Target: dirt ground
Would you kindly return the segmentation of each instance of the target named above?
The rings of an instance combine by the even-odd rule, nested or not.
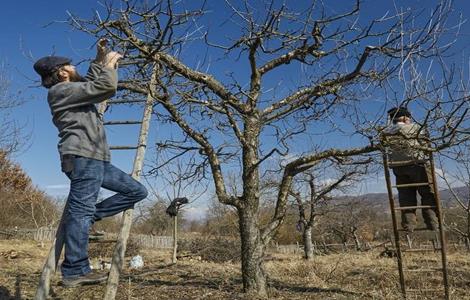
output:
[[[395,258],[380,258],[378,250],[361,253],[348,253],[319,256],[309,263],[298,257],[275,254],[270,255],[266,263],[266,269],[269,275],[269,299],[400,299]],[[145,267],[137,271],[126,268],[121,278],[117,299],[256,299],[241,292],[242,288],[239,265],[230,263],[220,264],[201,261],[181,261],[174,265],[170,263],[170,252],[144,250],[140,252],[145,262]],[[33,299],[41,268],[49,246],[41,247],[37,242],[10,240],[0,242],[0,299]],[[449,264],[452,299],[470,299],[470,253],[449,251]],[[79,287],[66,289],[59,286],[60,274],[54,279],[51,299],[102,299],[105,285]],[[440,272],[428,274],[413,272],[408,279],[409,286],[414,289],[441,288]],[[431,254],[421,255],[414,254],[406,263],[411,267],[428,267],[439,259],[438,255]],[[433,292],[409,297],[409,299],[442,299],[442,293]]]

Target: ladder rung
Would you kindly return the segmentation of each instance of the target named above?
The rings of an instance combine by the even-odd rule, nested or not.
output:
[[[415,164],[421,164],[425,163],[430,160],[423,159],[421,160],[413,160],[395,161],[389,161],[388,164],[389,167],[399,166],[403,166]]]
[[[426,186],[432,185],[432,182],[427,182],[429,183],[418,183],[404,184],[394,185],[391,187],[396,188],[413,187]]]
[[[109,149],[112,150],[129,150],[138,149],[139,146],[110,146]]]
[[[402,210],[419,209],[425,209],[436,208],[436,206],[433,206],[425,205],[423,206],[412,206],[396,207],[393,209],[398,210]]]
[[[441,248],[434,248],[432,249],[423,248],[419,249],[403,249],[402,252],[432,252],[441,250]]]
[[[116,100],[111,100],[107,101],[107,104],[119,104],[136,103],[144,103],[148,100],[141,99],[141,100],[121,99],[114,99]]]
[[[102,123],[105,125],[124,125],[141,124],[142,122],[143,121],[133,120],[128,120],[126,121],[109,121]]]

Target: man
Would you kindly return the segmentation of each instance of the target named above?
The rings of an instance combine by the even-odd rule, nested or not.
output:
[[[389,164],[392,169],[395,176],[397,185],[420,183],[429,183],[427,185],[408,187],[398,187],[398,194],[400,207],[417,206],[417,192],[421,195],[421,205],[426,206],[435,206],[436,202],[434,192],[429,184],[432,180],[431,172],[427,156],[419,147],[426,146],[425,142],[421,139],[423,128],[417,124],[413,123],[411,117],[411,113],[405,108],[400,107],[389,109],[388,114],[392,124],[385,129],[384,132],[389,149],[388,154]],[[408,210],[403,210],[401,215],[402,221],[402,227],[409,232],[413,232],[416,226],[416,209],[410,209]],[[426,227],[430,230],[437,230],[438,226],[435,207],[434,208],[422,209],[422,213]]]
[[[63,278],[62,284],[67,287],[104,282],[108,276],[92,272],[88,261],[88,245],[89,231],[93,223],[105,217],[111,216],[133,207],[135,203],[147,197],[147,190],[143,185],[110,163],[110,154],[102,119],[94,105],[115,95],[117,87],[117,62],[122,57],[119,53],[106,50],[106,40],[99,40],[97,57],[90,65],[87,75],[83,78],[77,73],[69,58],[50,56],[39,59],[34,65],[34,69],[41,77],[42,85],[48,89],[48,100],[54,124],[58,128],[60,140],[58,146],[63,171],[71,181],[70,190],[64,212],[64,232],[65,256],[61,269]],[[101,187],[117,193],[97,204],[97,198]]]

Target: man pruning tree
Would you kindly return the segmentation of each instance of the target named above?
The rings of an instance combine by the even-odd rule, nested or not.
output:
[[[70,180],[70,190],[64,212],[64,231],[65,257],[61,268],[63,280],[62,284],[67,287],[103,282],[107,279],[107,275],[92,272],[88,261],[88,246],[89,232],[93,223],[131,208],[147,196],[147,190],[143,185],[110,163],[110,153],[101,116],[95,105],[113,96],[116,92],[118,80],[117,69],[118,61],[123,55],[106,49],[107,41],[103,39],[98,42],[96,59],[91,62],[87,75],[81,78],[69,58],[54,56],[43,57],[34,64],[34,70],[41,76],[42,84],[48,90],[48,100],[54,123],[59,132],[58,150],[60,155],[62,170]],[[101,187],[117,193],[97,204],[97,198]]]
[[[398,194],[400,207],[417,206],[417,192],[421,195],[421,205],[426,206],[436,206],[436,199],[433,191],[429,184],[432,179],[430,166],[425,153],[418,148],[425,146],[423,139],[423,127],[411,121],[411,113],[405,108],[399,107],[388,110],[388,114],[392,124],[384,130],[384,132],[389,149],[388,155],[389,163],[396,178],[396,185],[423,183],[425,185],[406,187],[398,187]],[[401,211],[402,227],[409,232],[413,232],[416,226],[416,209],[409,209]],[[438,224],[436,212],[434,208],[424,208],[422,211],[423,219],[428,230],[438,230]]]

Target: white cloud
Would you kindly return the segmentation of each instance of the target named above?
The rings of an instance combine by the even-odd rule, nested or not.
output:
[[[186,219],[193,220],[200,220],[205,218],[207,214],[208,210],[207,204],[203,203],[199,203],[202,205],[194,206],[188,206],[183,208],[184,215]]]
[[[435,168],[435,171],[437,179],[438,187],[441,189],[448,189],[450,184],[450,188],[455,188],[464,186],[467,184],[459,178],[455,176],[454,176],[450,173],[439,168]],[[447,178],[447,183],[444,179],[444,175],[446,180]]]
[[[335,183],[337,179],[330,178],[326,178],[326,179],[319,180],[317,184],[319,187],[323,187],[331,185]]]
[[[354,191],[358,194],[377,193],[387,193],[385,177],[383,176],[375,176],[377,177],[369,176],[371,177],[367,177],[356,185],[356,190]],[[393,181],[395,179],[392,179],[392,183]]]
[[[66,197],[68,194],[70,184],[53,184],[51,185],[47,185],[41,188],[50,196],[55,197]]]
[[[66,189],[70,188],[69,187],[69,184],[58,184],[56,185],[49,185],[45,186],[45,189],[48,190]]]

